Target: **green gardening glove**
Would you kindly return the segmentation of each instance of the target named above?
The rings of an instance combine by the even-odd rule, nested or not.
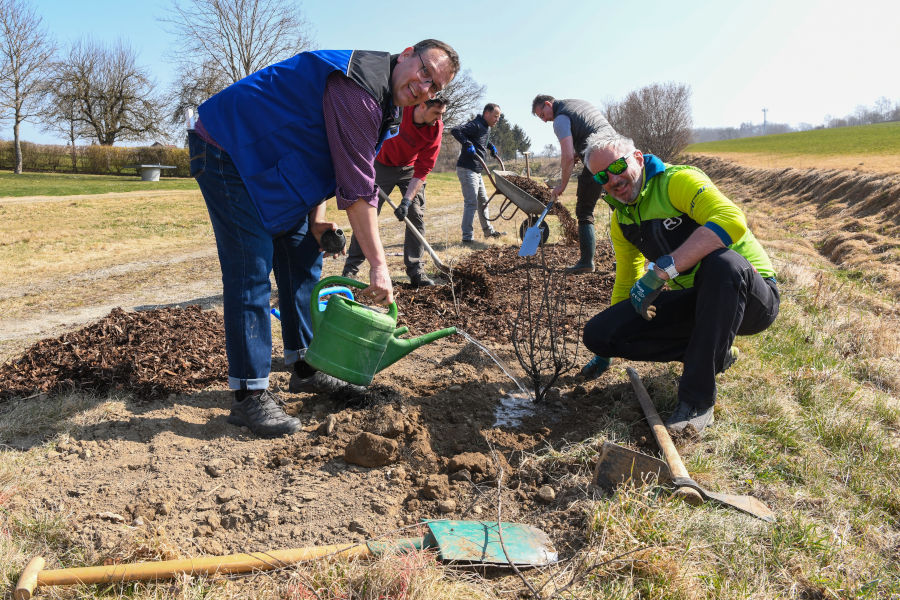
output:
[[[652,262],[650,267],[646,273],[634,284],[630,291],[630,301],[637,312],[645,319],[649,321],[656,315],[656,308],[651,304],[660,294],[666,281],[656,275]]]

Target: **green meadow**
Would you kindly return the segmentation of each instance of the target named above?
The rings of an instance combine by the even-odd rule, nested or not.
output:
[[[693,144],[689,145],[684,151],[691,153],[716,153],[723,152],[794,155],[817,155],[821,156],[842,155],[900,155],[900,122],[888,122],[862,126],[812,130],[808,131]]]

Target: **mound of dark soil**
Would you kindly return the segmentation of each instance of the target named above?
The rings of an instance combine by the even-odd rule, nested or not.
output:
[[[113,390],[125,390],[140,399],[164,398],[170,394],[190,393],[221,384],[227,371],[222,317],[214,311],[202,311],[199,306],[130,312],[115,308],[106,318],[80,330],[36,343],[19,358],[0,365],[0,400],[40,393],[55,393],[77,389],[99,394]],[[397,301],[403,313],[399,322],[416,334],[456,325],[484,339],[505,342],[509,340],[512,320],[516,318],[521,291],[527,287],[528,262],[517,256],[518,246],[505,246],[472,252],[453,272],[451,283],[428,288],[400,290]],[[584,307],[588,317],[608,303],[614,274],[601,266],[612,264],[610,248],[601,245],[597,255],[598,273],[570,278],[565,291],[568,307]],[[570,247],[547,245],[536,258],[545,260],[546,268],[559,270],[578,259]],[[577,325],[578,312],[567,315],[565,324],[571,328]]]

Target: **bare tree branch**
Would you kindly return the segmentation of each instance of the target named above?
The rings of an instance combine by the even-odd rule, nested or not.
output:
[[[541,264],[535,264],[530,258],[527,267],[527,283],[521,299],[518,313],[512,326],[511,339],[516,356],[529,378],[533,389],[535,402],[542,402],[547,392],[561,375],[576,367],[576,356],[580,339],[581,319],[580,315],[574,331],[568,331],[564,321],[568,308],[564,291],[565,279],[561,273],[554,271],[547,266],[543,247],[540,248]],[[574,334],[574,350],[569,349]],[[532,278],[536,274],[538,282]]]
[[[152,136],[166,135],[161,126],[161,101],[154,93],[155,87],[146,70],[136,65],[135,51],[122,41],[110,47],[88,40],[82,40],[74,45],[68,57],[56,65],[54,77],[64,95],[54,103],[59,106],[75,105],[73,127],[81,136],[95,139],[100,145],[112,145],[117,141],[140,141]]]
[[[44,90],[44,79],[56,46],[44,28],[42,20],[28,3],[21,0],[0,0],[0,108],[9,110],[12,114],[14,135],[15,161],[14,173],[22,173],[22,155],[20,137],[20,124],[39,110],[41,97]]]
[[[196,106],[225,87],[271,64],[287,58],[312,47],[309,23],[294,3],[271,0],[173,0],[172,17],[161,19],[181,43],[173,53],[179,75],[169,94],[170,121],[180,124],[185,108]]]
[[[692,122],[690,103],[690,86],[670,82],[665,84],[655,83],[628,94],[623,101],[606,105],[606,117],[610,124],[619,132],[631,138],[638,149],[658,156],[665,161],[675,157],[690,141]]]

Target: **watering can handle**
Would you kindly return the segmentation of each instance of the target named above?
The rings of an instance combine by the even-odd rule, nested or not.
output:
[[[369,286],[362,282],[342,276],[330,276],[319,281],[314,288],[312,292],[310,301],[313,332],[318,327],[318,323],[321,318],[321,312],[318,308],[318,300],[321,290],[327,287],[338,285],[343,285],[349,287],[354,287],[360,289],[364,289]],[[398,308],[395,301],[388,306],[388,315],[396,322],[398,315]]]

